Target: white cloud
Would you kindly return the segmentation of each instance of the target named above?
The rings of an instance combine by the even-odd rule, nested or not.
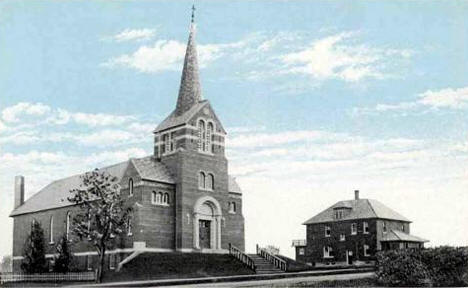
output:
[[[126,29],[115,35],[111,37],[114,41],[120,42],[136,40],[140,41],[144,40],[148,40],[154,37],[156,33],[156,29],[151,29],[146,28],[142,29]]]
[[[456,89],[452,88],[447,88],[436,91],[428,90],[422,93],[418,94],[418,98],[414,101],[402,102],[394,104],[378,104],[373,107],[361,107],[352,109],[354,114],[377,114],[383,112],[396,112],[405,114],[410,111],[416,111],[426,113],[431,110],[448,109],[460,110],[468,108],[468,87],[465,87]]]
[[[50,107],[41,103],[35,103],[21,102],[15,105],[10,106],[2,110],[2,118],[5,122],[14,123],[19,122],[21,117],[26,116],[42,116],[50,111]]]
[[[429,90],[419,95],[420,96],[419,103],[423,105],[429,106],[435,108],[444,108],[459,109],[463,109],[468,107],[468,87],[464,87],[458,89],[448,88],[436,91]]]
[[[140,72],[149,73],[158,73],[164,71],[177,71],[181,70],[181,66],[185,55],[186,48],[186,44],[173,40],[158,40],[152,45],[143,45],[131,54],[125,54],[110,59],[102,64],[102,66],[111,68],[116,67],[121,67],[134,69]],[[233,43],[197,45],[198,57],[200,67],[203,68],[220,57],[225,53],[225,50],[239,47],[245,44],[242,42],[235,42]]]
[[[369,78],[379,79],[383,78],[387,75],[383,70],[383,63],[386,59],[382,56],[387,56],[389,52],[382,49],[372,48],[364,44],[355,44],[351,41],[357,40],[355,32],[345,32],[314,41],[307,47],[299,51],[286,54],[281,57],[281,61],[287,66],[283,69],[283,73],[305,74],[320,80],[334,78],[350,82],[354,82]]]

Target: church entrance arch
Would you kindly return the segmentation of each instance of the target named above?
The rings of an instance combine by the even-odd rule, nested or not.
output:
[[[195,249],[210,249],[217,250],[221,249],[221,225],[222,211],[219,202],[214,198],[210,196],[205,196],[198,199],[194,206],[193,237],[193,245]]]

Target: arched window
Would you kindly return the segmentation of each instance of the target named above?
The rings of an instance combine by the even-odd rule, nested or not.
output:
[[[152,191],[151,199],[151,203],[153,204],[157,204],[156,200],[157,196],[157,193],[154,191]]]
[[[210,190],[214,190],[214,178],[213,174],[209,173],[206,180],[206,189]]]
[[[53,230],[54,221],[53,220],[53,216],[51,216],[50,219],[49,231],[50,235],[49,234],[50,242],[50,243],[54,243]]]
[[[201,188],[205,189],[206,185],[205,187],[206,176],[204,172],[202,170],[199,174],[199,188]]]
[[[129,180],[129,185],[128,183],[129,187],[129,196],[133,196],[134,193],[133,188],[133,180],[131,177]]]
[[[212,150],[212,136],[214,129],[213,123],[209,122],[208,125],[208,127],[206,135],[206,151],[210,152],[211,154]]]
[[[160,191],[157,195],[157,196],[156,200],[157,204],[162,204],[163,197],[163,193],[161,192]]]
[[[70,238],[70,226],[71,216],[71,212],[67,212],[66,219],[66,239],[69,240]]]
[[[206,138],[205,123],[203,120],[199,120],[198,125],[198,147],[199,151],[204,151],[206,150],[205,145],[206,147]]]
[[[168,193],[164,193],[163,198],[163,204],[169,205],[169,195]]]

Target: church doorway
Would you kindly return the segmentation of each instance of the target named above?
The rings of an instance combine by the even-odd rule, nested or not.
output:
[[[218,201],[214,198],[210,196],[205,196],[198,199],[194,205],[193,224],[193,246],[195,249],[206,250],[221,250],[221,227],[222,211]]]
[[[211,221],[207,220],[199,220],[199,240],[200,248],[203,249],[210,249],[211,247],[211,237],[210,233]]]

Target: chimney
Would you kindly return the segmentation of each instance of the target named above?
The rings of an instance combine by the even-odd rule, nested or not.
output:
[[[359,200],[359,190],[354,190],[355,198],[355,200]]]
[[[15,186],[14,203],[14,207],[15,209],[20,206],[24,203],[24,176],[15,176]]]

